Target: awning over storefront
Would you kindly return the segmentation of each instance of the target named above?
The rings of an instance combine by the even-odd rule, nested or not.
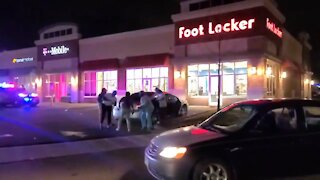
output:
[[[119,68],[119,60],[115,58],[116,59],[105,59],[99,60],[87,61],[80,64],[80,70],[83,71],[97,70],[110,69],[115,69]]]
[[[36,74],[36,67],[27,67],[23,68],[11,69],[9,71],[9,75],[13,77],[14,76],[21,76],[33,74]]]
[[[156,54],[152,55],[148,55],[131,57],[129,57],[127,58],[121,62],[120,66],[125,68],[130,67],[135,67],[154,66],[166,66],[170,65],[170,59],[171,55],[169,54]]]
[[[289,69],[294,70],[299,72],[303,71],[302,70],[298,63],[288,60],[286,60],[282,62],[281,67],[281,68],[285,69]]]
[[[0,71],[0,76],[8,76],[9,74],[9,70],[5,69],[1,70]]]

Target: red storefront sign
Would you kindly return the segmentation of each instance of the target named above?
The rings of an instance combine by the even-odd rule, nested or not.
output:
[[[267,9],[261,7],[259,8],[255,8],[239,11],[223,14],[193,19],[177,22],[175,23],[176,43],[178,45],[201,42],[212,41],[220,39],[227,39],[245,37],[255,36],[260,35],[265,35],[277,42],[281,42],[282,35],[282,31],[279,23]]]

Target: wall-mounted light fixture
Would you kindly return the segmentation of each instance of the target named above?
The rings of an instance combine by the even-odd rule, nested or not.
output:
[[[73,86],[78,84],[77,79],[77,77],[71,77],[71,85],[73,85]]]
[[[310,85],[314,85],[315,82],[313,81],[315,80],[311,80],[310,83]]]
[[[36,78],[35,80],[35,84],[38,86],[41,86],[42,84],[42,80],[40,78]]]
[[[309,79],[305,79],[304,82],[306,84],[310,83],[309,82]]]
[[[250,74],[253,75],[257,74],[257,67],[251,67],[249,70]]]
[[[287,79],[287,72],[282,72],[281,74],[281,78],[285,79],[286,77]]]
[[[269,76],[273,75],[272,74],[272,68],[271,67],[267,67],[266,71],[266,75]]]
[[[175,71],[175,75],[174,75],[176,79],[179,78],[181,78],[181,71]]]

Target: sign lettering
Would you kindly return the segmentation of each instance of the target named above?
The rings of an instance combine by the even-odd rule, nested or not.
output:
[[[30,57],[32,58],[14,58],[12,61],[12,63],[21,63],[30,62],[34,61],[34,58]]]
[[[70,51],[70,48],[67,47],[63,45],[61,46],[51,47],[50,49],[48,48],[43,48],[43,55],[45,56],[49,55],[48,54],[52,56],[66,54]]]
[[[280,27],[277,27],[275,23],[273,22],[268,18],[266,20],[266,28],[268,29],[275,34],[280,38],[282,38],[283,34],[283,33]]]
[[[237,20],[233,17],[229,22],[221,24],[215,24],[213,21],[208,23],[208,29],[205,30],[204,26],[206,25],[202,24],[197,27],[190,29],[189,29],[185,27],[179,27],[179,39],[193,37],[202,36],[208,34],[210,35],[222,33],[226,33],[239,31],[243,31],[254,28],[255,20],[254,18],[247,20]]]

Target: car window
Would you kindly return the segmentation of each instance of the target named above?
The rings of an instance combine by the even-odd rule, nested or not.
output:
[[[178,98],[172,95],[166,94],[168,104],[169,103],[176,103],[178,100]]]
[[[320,129],[320,107],[319,107],[305,106],[307,107],[303,107],[305,119],[305,125],[308,130],[314,130],[319,131]]]
[[[215,129],[221,130],[227,132],[235,132],[241,129],[256,113],[256,107],[251,105],[240,105],[236,106],[230,106],[223,109],[218,113],[214,115],[206,121],[199,125],[202,127],[206,129],[217,128]]]
[[[282,108],[278,108],[270,110],[263,115],[261,119],[257,121],[256,129],[263,132],[269,132],[267,133],[274,132],[278,132],[276,133],[283,132],[288,132],[295,131],[298,129],[297,124],[297,113],[295,109],[296,108],[288,107],[280,107]]]

